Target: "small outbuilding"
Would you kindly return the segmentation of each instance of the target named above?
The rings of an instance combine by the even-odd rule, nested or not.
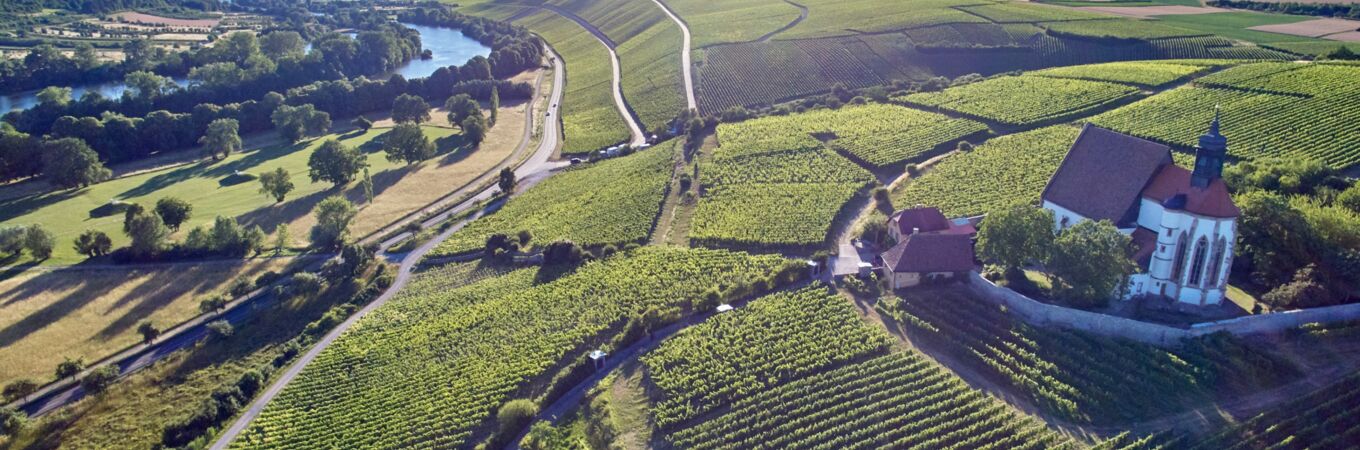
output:
[[[916,286],[924,281],[959,278],[975,268],[974,248],[970,236],[963,234],[933,233],[917,233],[905,236],[898,244],[879,255],[879,261],[894,289]]]

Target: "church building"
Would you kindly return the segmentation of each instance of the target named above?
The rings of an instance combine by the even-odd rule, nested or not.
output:
[[[1186,170],[1173,164],[1171,149],[1164,145],[1087,124],[1042,193],[1042,206],[1053,212],[1057,228],[1064,229],[1084,220],[1107,220],[1132,238],[1135,259],[1141,270],[1129,280],[1128,295],[1157,295],[1194,305],[1215,305],[1224,301],[1239,212],[1221,176],[1227,149],[1227,139],[1221,135],[1219,118],[1216,113],[1208,131],[1199,138],[1194,169]]]

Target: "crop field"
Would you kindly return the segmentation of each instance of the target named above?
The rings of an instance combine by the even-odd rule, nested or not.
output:
[[[920,204],[938,207],[948,217],[981,215],[1017,204],[1037,204],[1042,191],[1079,133],[1077,128],[1065,125],[1058,125],[1036,130],[995,138],[967,153],[958,154],[945,158],[919,177],[910,181],[892,193],[893,204],[899,206]]]
[[[1039,329],[1010,318],[1005,310],[959,290],[938,290],[882,300],[897,304],[886,307],[901,324],[948,348],[950,353],[963,358],[1026,395],[1039,407],[1068,420],[1097,423],[1143,419],[1188,408],[1222,393],[1244,392],[1292,378],[1292,366],[1244,346],[1229,338],[1212,337],[1192,342],[1174,352],[1148,345],[1090,335],[1079,331]]]
[[[226,290],[225,286],[238,277],[254,278],[267,271],[282,271],[292,262],[291,258],[213,262],[143,269],[113,270],[89,270],[73,269],[44,272],[26,272],[0,281],[0,386],[23,377],[42,382],[50,381],[54,369],[66,356],[92,362],[139,342],[141,338],[136,329],[140,322],[148,320],[164,329],[196,316],[201,298]]]
[[[235,442],[231,448],[295,448],[299,449],[408,447],[447,449],[467,447],[475,429],[512,395],[527,395],[527,382],[613,339],[625,322],[652,308],[665,310],[683,307],[710,286],[765,276],[786,261],[781,258],[708,250],[650,247],[627,252],[542,283],[536,269],[525,269],[456,289],[417,294],[404,294],[365,317],[302,371]]]
[[[567,79],[561,107],[564,140],[563,153],[569,155],[586,153],[624,141],[628,136],[627,127],[614,102],[611,89],[612,69],[608,49],[588,31],[572,20],[545,10],[532,10],[517,18],[514,23],[527,27],[544,38],[560,55],[566,65]]]
[[[788,381],[854,360],[862,356],[881,352],[887,349],[891,338],[882,330],[870,327],[860,320],[850,303],[819,285],[796,291],[772,294],[752,301],[746,307],[716,316],[678,334],[642,358],[649,378],[659,391],[661,398],[653,407],[653,416],[658,427],[665,428],[702,416],[736,400],[747,397]]]
[[[699,450],[720,449],[801,449],[860,448],[1001,449],[1076,449],[1068,439],[1046,428],[1042,422],[1022,416],[987,395],[973,389],[960,379],[912,352],[904,352],[870,359],[767,388],[731,403],[730,409],[671,433],[665,438],[679,447]]]
[[[819,246],[827,241],[834,220],[844,205],[863,190],[863,185],[840,183],[836,184],[788,183],[755,183],[718,186],[708,189],[696,208],[690,235],[691,241],[704,246],[735,248],[797,247],[810,248]]]
[[[376,128],[365,133],[338,134],[290,145],[278,145],[234,154],[216,163],[202,162],[115,179],[75,191],[61,191],[0,201],[0,226],[22,225],[40,223],[56,236],[53,257],[44,264],[72,264],[84,259],[70,243],[85,230],[101,230],[111,238],[115,247],[126,245],[129,239],[122,232],[123,213],[109,211],[109,202],[116,200],[152,208],[160,198],[173,196],[187,201],[194,206],[192,218],[181,226],[180,235],[197,226],[212,223],[216,216],[235,217],[245,226],[259,225],[268,232],[280,223],[292,224],[310,215],[314,206],[328,196],[342,193],[326,182],[313,183],[307,177],[307,163],[312,151],[328,138],[338,138],[342,144],[359,149],[366,154],[372,177],[387,183],[395,182],[410,170],[400,163],[388,161],[380,148],[370,142],[388,130]],[[281,205],[258,192],[260,185],[251,177],[240,176],[235,173],[255,174],[281,167],[290,172],[296,188]],[[454,133],[451,129],[424,127],[426,135],[438,143],[452,143]],[[289,226],[296,242],[304,242],[308,231],[303,227]]]
[[[681,17],[686,21],[692,34],[692,43],[695,48],[703,48],[718,44],[744,42],[756,40],[785,26],[799,17],[799,9],[781,0],[725,0],[718,2],[710,0],[670,0],[666,2]]]
[[[961,7],[961,9],[985,18],[996,23],[1026,23],[1060,21],[1072,21],[1102,19],[1112,19],[1112,15],[1069,8],[1064,8],[1034,3],[1016,2],[1009,3],[983,4]]]
[[[509,201],[499,211],[474,221],[442,243],[431,254],[436,257],[476,251],[484,247],[487,236],[496,233],[516,233],[522,229],[533,232],[534,244],[545,245],[557,240],[568,239],[582,245],[622,244],[642,241],[648,236],[656,218],[671,174],[671,142],[635,154],[572,169],[548,179]]]
[[[1360,101],[1360,91],[1351,80],[1360,75],[1360,67],[1341,65],[1319,65],[1280,72],[1272,71],[1280,66],[1273,65],[1260,71],[1266,74],[1254,77],[1246,76],[1255,69],[1248,66],[1225,71],[1222,77],[1206,77],[1206,83],[1222,83],[1220,87],[1181,87],[1091,118],[1094,124],[1185,148],[1191,148],[1218,106],[1223,117],[1223,132],[1230,140],[1230,154],[1239,158],[1250,159],[1271,157],[1310,158],[1338,167],[1346,167],[1360,163],[1360,136],[1344,132],[1360,119],[1360,108],[1353,107]]]
[[[1211,66],[1170,62],[1121,62],[1053,68],[1030,73],[1031,75],[1132,84],[1147,87],[1159,87],[1207,70]]]
[[[982,23],[986,20],[971,14],[952,8],[956,6],[982,4],[981,0],[907,0],[888,2],[873,0],[809,0],[797,2],[809,8],[808,18],[793,28],[777,35],[774,39],[802,39],[847,36],[863,33],[872,33],[901,30],[910,28],[951,23]]]
[[[1194,450],[1235,449],[1295,448],[1301,446],[1317,449],[1339,449],[1351,447],[1360,440],[1360,373],[1353,373],[1338,380],[1332,385],[1297,399],[1279,408],[1268,411],[1241,423],[1193,446]]]
[[[718,141],[725,147],[718,155],[734,155],[757,151],[776,151],[797,146],[781,141],[788,140],[804,141],[816,137],[825,141],[833,148],[849,154],[871,165],[879,167],[897,165],[916,159],[940,146],[986,130],[985,126],[977,122],[895,105],[873,103],[865,105],[851,105],[836,109],[821,109],[804,113],[763,118],[732,124],[724,124],[718,128]]]
[[[1199,30],[1168,25],[1150,21],[1139,21],[1123,19],[1111,20],[1058,22],[1050,22],[1039,25],[1055,33],[1095,38],[1134,40],[1158,39],[1182,37],[1204,36],[1209,34]]]
[[[1139,91],[1132,86],[1096,81],[1052,78],[1039,76],[1006,76],[951,88],[939,92],[919,93],[896,98],[895,100],[910,104],[943,109],[1012,125],[1030,125],[1056,121],[1076,116],[1135,94]]]

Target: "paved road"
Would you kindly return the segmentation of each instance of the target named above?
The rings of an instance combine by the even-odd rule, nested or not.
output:
[[[476,213],[452,226],[413,251],[402,256],[400,268],[392,284],[382,295],[365,306],[329,332],[296,361],[261,394],[249,406],[229,427],[221,433],[210,449],[225,450],[229,445],[299,373],[325,349],[362,318],[391,299],[410,281],[413,272],[423,257],[451,235],[485,213],[497,209],[504,200],[497,200],[479,209]],[[529,159],[516,170],[517,178],[527,180],[518,187],[517,192],[522,192],[559,165],[548,161],[559,144],[561,134],[556,119],[565,79],[561,60],[556,53],[548,49],[556,67],[550,100],[544,116],[545,127],[539,147]],[[499,191],[497,187],[491,186],[442,214],[444,218],[459,214],[477,206],[478,202],[492,198]],[[437,222],[438,216],[427,221],[422,225],[429,226]],[[385,249],[398,241],[394,239],[383,243]]]
[[[612,87],[614,100],[617,108],[629,128],[630,136],[629,145],[636,147],[646,143],[647,139],[636,117],[628,106],[623,94],[621,86],[621,63],[616,51],[616,43],[600,30],[583,18],[568,10],[559,7],[547,5],[535,5],[531,7],[542,8],[574,21],[591,33],[603,44],[610,53],[612,68]]]
[[[686,94],[687,108],[696,112],[698,111],[693,82],[691,54],[692,53],[691,34],[687,24],[676,14],[661,0],[653,0],[680,28],[683,34],[682,55],[682,68]]]

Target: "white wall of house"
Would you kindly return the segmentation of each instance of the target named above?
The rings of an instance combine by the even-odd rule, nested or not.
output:
[[[1055,223],[1055,229],[1060,231],[1068,227],[1075,225],[1082,220],[1086,220],[1085,217],[1057,204],[1047,200],[1043,200],[1042,207],[1053,212]]]

